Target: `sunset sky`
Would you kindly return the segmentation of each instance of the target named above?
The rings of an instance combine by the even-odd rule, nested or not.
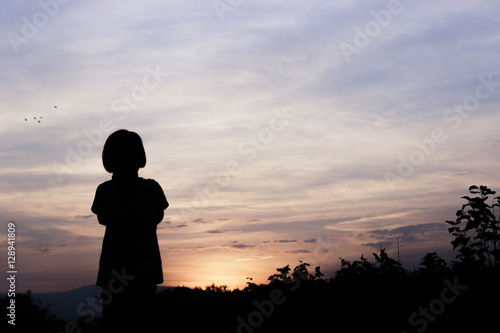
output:
[[[470,185],[485,185],[500,192],[500,4],[487,1],[325,1],[275,0],[125,1],[9,0],[0,3],[0,105],[0,219],[3,225],[1,247],[6,254],[7,222],[14,221],[17,231],[18,291],[61,291],[95,283],[104,229],[90,210],[96,187],[111,177],[101,165],[102,144],[112,131],[122,128],[137,132],[143,138],[148,163],[139,176],[159,181],[170,203],[158,231],[166,286],[203,286],[213,283],[244,288],[247,276],[262,284],[277,268],[305,261],[332,277],[342,258],[357,260],[363,254],[372,261],[381,244],[396,259],[398,239],[402,264],[412,270],[426,253],[434,251],[448,260],[453,257],[445,220],[453,220]]]

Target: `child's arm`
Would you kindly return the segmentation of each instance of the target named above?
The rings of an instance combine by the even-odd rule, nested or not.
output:
[[[157,224],[158,224],[163,220],[164,216],[164,211],[160,211],[155,214],[154,213],[153,221]]]
[[[103,225],[107,225],[110,218],[110,216],[104,212],[104,210],[101,204],[102,198],[101,200],[100,185],[97,189],[91,209],[92,212],[97,215],[97,217],[99,224]]]
[[[158,205],[159,210],[158,213],[155,213],[154,221],[158,224],[163,220],[164,216],[164,210],[166,210],[169,206],[169,204],[167,200],[163,190],[161,186],[155,180],[154,184],[155,183],[157,194],[156,194]]]
[[[99,224],[104,225],[108,225],[108,221],[111,221],[110,216],[106,215],[108,214],[101,213],[99,214],[97,214],[96,213]]]

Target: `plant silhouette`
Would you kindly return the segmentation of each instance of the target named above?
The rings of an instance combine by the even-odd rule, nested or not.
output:
[[[418,269],[418,273],[423,274],[439,274],[444,273],[448,271],[448,266],[445,260],[439,257],[436,252],[432,252],[425,255],[420,263],[421,268]]]
[[[462,205],[461,209],[456,212],[457,217],[455,221],[445,221],[452,226],[447,230],[456,238],[452,241],[453,249],[458,248],[459,253],[457,256],[463,266],[482,266],[487,265],[491,267],[496,267],[500,262],[500,225],[493,212],[494,208],[500,206],[500,197],[496,197],[492,205],[487,204],[488,195],[493,195],[497,193],[485,186],[479,186],[473,185],[469,187],[470,194],[480,194],[473,197],[467,196],[461,197],[467,200],[466,204]],[[465,221],[465,226],[462,225]]]

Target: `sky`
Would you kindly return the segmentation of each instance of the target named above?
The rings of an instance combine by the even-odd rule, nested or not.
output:
[[[500,5],[487,1],[322,1],[278,0],[128,1],[9,0],[0,3],[0,219],[3,225],[1,247],[7,253],[7,223],[16,225],[17,291],[49,292],[66,290],[95,283],[104,230],[90,210],[96,187],[111,177],[102,167],[101,152],[106,137],[121,127],[136,132],[143,138],[148,164],[138,175],[159,181],[170,203],[158,231],[166,286],[205,286],[212,283],[244,288],[248,277],[261,284],[280,267],[307,262],[332,277],[340,265],[340,257],[356,261],[362,254],[371,261],[382,245],[393,259],[399,254],[403,267],[414,270],[426,253],[435,251],[448,261],[454,257],[445,220],[453,220],[470,185],[485,185],[498,192],[500,157]]]

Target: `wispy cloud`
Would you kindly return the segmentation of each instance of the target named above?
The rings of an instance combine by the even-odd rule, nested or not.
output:
[[[376,240],[372,242],[363,243],[360,245],[378,248],[382,245],[389,248],[394,248],[398,242],[406,246],[412,243],[421,242],[427,242],[430,240],[436,239],[436,236],[440,238],[446,235],[447,231],[447,226],[443,223],[429,223],[425,224],[411,225],[389,229],[381,229],[368,231],[362,235],[362,238]]]

